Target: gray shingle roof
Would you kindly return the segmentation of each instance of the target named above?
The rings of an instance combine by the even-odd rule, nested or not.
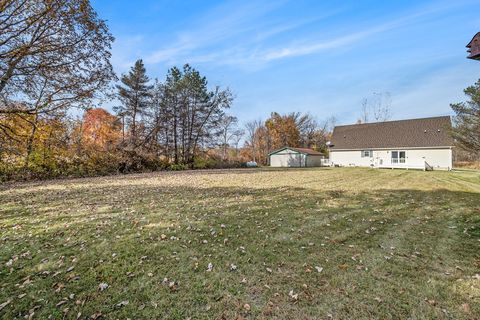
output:
[[[305,148],[300,148],[288,147],[284,147],[273,151],[269,153],[269,155],[274,154],[281,151],[286,149],[290,149],[297,152],[309,155],[325,155],[322,153],[311,149]]]
[[[390,148],[427,147],[453,146],[453,140],[449,132],[451,128],[451,121],[449,116],[392,121],[351,125],[337,126],[334,129],[331,140],[331,150],[346,149]]]

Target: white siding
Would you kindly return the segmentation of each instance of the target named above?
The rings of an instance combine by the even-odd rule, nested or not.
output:
[[[270,167],[305,167],[305,155],[289,149],[285,149],[277,153],[270,155]]]
[[[435,169],[451,170],[452,166],[452,151],[450,148],[436,149],[416,149],[401,148],[397,149],[393,149],[373,150],[373,158],[361,157],[361,150],[349,151],[344,151],[330,150],[330,160],[333,165],[347,166],[382,167],[414,168],[423,169],[426,162]],[[391,158],[391,151],[406,151],[406,156],[405,163],[392,163]]]
[[[307,159],[306,166],[309,167],[318,167],[322,166],[322,160],[324,157],[320,155],[308,155],[306,159]]]
[[[361,157],[361,150],[349,151],[338,151],[330,150],[330,162],[335,165],[346,166],[359,166],[366,167],[373,166],[374,162],[373,161],[374,158],[366,157]]]
[[[415,161],[418,163],[423,164],[425,161],[431,166],[435,169],[443,169],[450,170],[453,166],[452,149],[413,149],[407,151],[407,161]]]

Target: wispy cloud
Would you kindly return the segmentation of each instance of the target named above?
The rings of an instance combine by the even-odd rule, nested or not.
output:
[[[290,46],[272,50],[261,55],[263,60],[268,61],[284,58],[307,55],[319,52],[324,50],[337,48],[342,47],[348,44],[353,43],[362,39],[379,31],[364,31],[340,37],[319,42],[318,43],[302,45],[294,44]]]
[[[272,50],[258,56],[266,61],[270,61],[285,58],[308,55],[331,49],[343,48],[348,45],[352,44],[373,36],[379,34],[404,26],[408,25],[417,20],[438,12],[446,10],[452,7],[451,3],[446,5],[434,7],[430,6],[406,16],[401,17],[378,25],[365,27],[363,30],[352,33],[341,35],[337,37],[319,41],[311,40],[300,43],[296,42],[288,46]]]
[[[177,40],[165,47],[157,50],[148,56],[146,59],[148,63],[153,63],[166,62],[191,53],[196,49],[213,46],[225,40],[250,31],[255,29],[255,25],[251,23],[252,20],[269,12],[279,5],[253,4],[241,4],[237,2],[224,4],[213,9],[209,12],[205,14],[196,21],[186,30],[181,31],[177,36]]]
[[[250,58],[255,57],[255,48],[264,41],[275,36],[301,27],[332,15],[339,10],[318,14],[314,17],[308,17],[295,21],[274,21],[277,19],[265,18],[283,5],[287,1],[279,1],[274,3],[267,4],[263,2],[253,3],[229,2],[215,8],[200,18],[187,29],[178,33],[177,38],[174,42],[153,52],[146,57],[146,62],[151,64],[162,63],[174,63],[182,59],[189,58],[189,61],[218,61],[219,57],[228,58],[223,61],[228,61],[232,53],[237,56],[240,51],[246,53]],[[248,53],[242,48],[249,47]],[[201,51],[210,51],[207,55]]]
[[[246,66],[254,69],[276,60],[316,54],[327,50],[344,49],[373,36],[420,21],[432,14],[447,10],[456,5],[448,2],[418,8],[413,13],[395,18],[389,17],[384,18],[387,22],[377,21],[377,24],[367,25],[351,26],[336,36],[328,38],[323,38],[321,29],[299,38],[294,36],[289,44],[281,45],[268,42],[269,38],[297,29],[309,24],[332,16],[339,13],[341,9],[324,13],[312,18],[304,18],[298,21],[276,21],[268,16],[285,3],[280,1],[274,4],[229,2],[215,8],[201,17],[189,28],[179,33],[174,42],[147,55],[146,62],[152,64],[162,63],[171,64],[187,61],[193,63],[212,63],[220,65],[227,65]],[[352,33],[352,29],[357,31]]]

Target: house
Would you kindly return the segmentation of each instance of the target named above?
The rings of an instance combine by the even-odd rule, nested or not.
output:
[[[285,147],[269,153],[269,163],[271,167],[314,167],[322,165],[322,161],[325,157],[323,153],[312,150],[313,149],[301,148]]]
[[[355,166],[385,168],[398,168],[431,170],[436,169],[451,170],[453,165],[452,156],[453,140],[450,135],[451,121],[449,116],[427,118],[349,125],[335,126],[329,146],[331,164],[335,166]]]
[[[480,32],[478,32],[467,45],[468,50],[466,51],[470,54],[466,57],[468,58],[478,60],[480,60]]]

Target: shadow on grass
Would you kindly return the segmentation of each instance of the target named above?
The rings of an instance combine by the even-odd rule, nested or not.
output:
[[[1,260],[0,278],[1,286],[0,303],[21,294],[28,294],[0,312],[5,317],[23,316],[36,305],[42,306],[35,312],[40,316],[61,315],[67,306],[66,317],[74,317],[79,312],[89,316],[99,311],[110,318],[136,315],[140,318],[234,318],[238,316],[290,318],[316,318],[332,314],[336,318],[471,318],[480,313],[473,289],[466,285],[480,263],[478,252],[480,196],[476,193],[447,191],[379,190],[364,192],[349,192],[341,190],[315,191],[303,188],[205,188],[126,185],[111,187],[103,186],[57,191],[39,190],[27,197],[9,194],[0,202]],[[111,286],[104,293],[97,290],[101,281]],[[62,304],[56,305],[72,292],[77,297]],[[174,290],[162,282],[164,277],[174,281]],[[129,299],[129,304],[120,308],[114,305]],[[4,266],[9,259],[14,260],[10,269]],[[213,263],[213,271],[206,272],[208,263]],[[299,293],[299,300],[291,298],[294,293]],[[324,270],[320,273],[315,270],[319,265]],[[245,302],[252,308],[247,313]],[[71,265],[75,271],[66,272]]]

